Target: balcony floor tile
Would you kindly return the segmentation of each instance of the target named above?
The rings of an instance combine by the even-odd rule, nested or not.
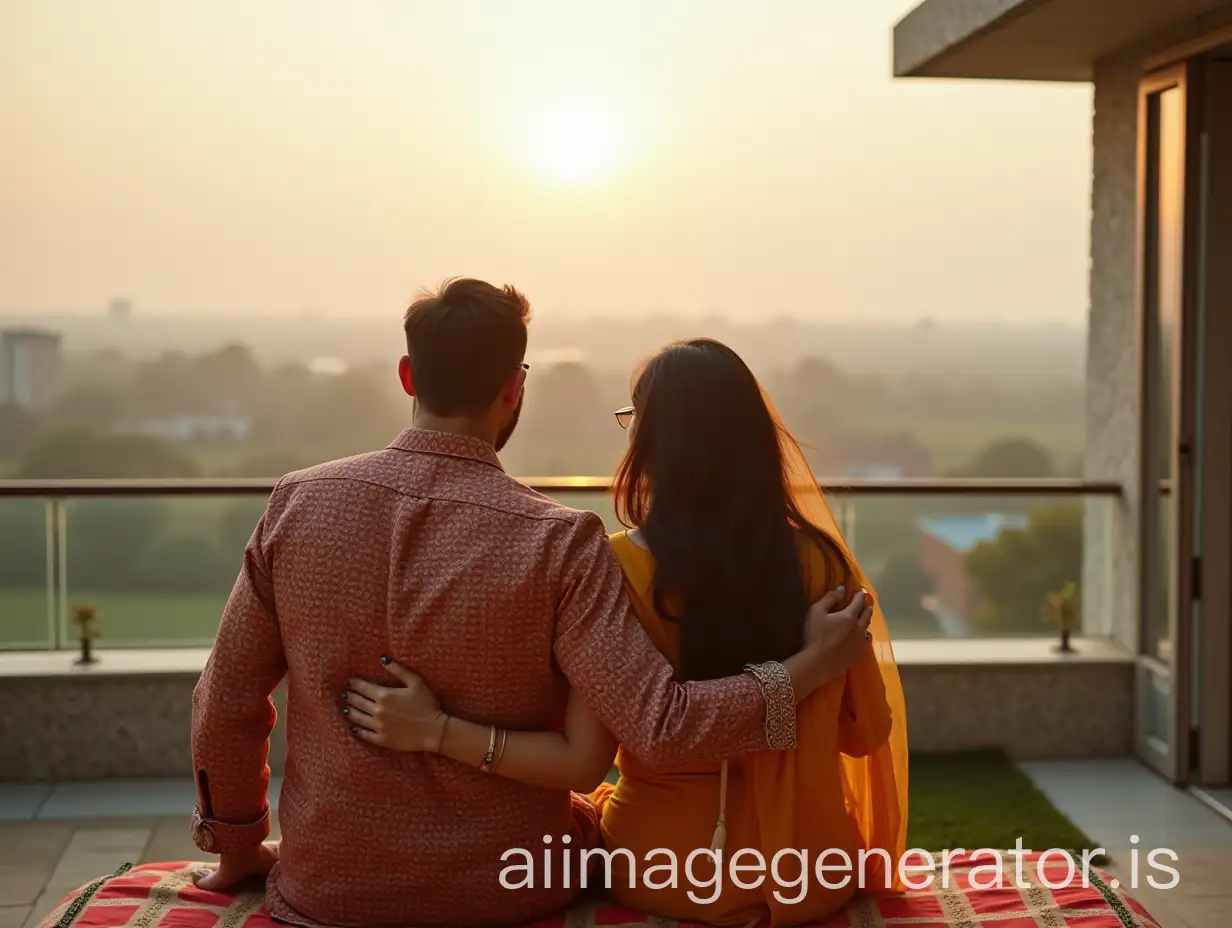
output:
[[[0,821],[23,821],[33,819],[52,792],[52,786],[36,784],[0,784]]]
[[[37,817],[42,820],[76,820],[101,817],[120,818],[131,816],[159,818],[190,814],[196,803],[196,791],[191,781],[183,779],[153,780],[114,780],[63,784],[53,788],[38,812]],[[282,777],[271,777],[269,793],[271,806],[276,811]]]
[[[32,906],[6,906],[0,905],[0,928],[22,928],[32,911]]]
[[[0,824],[0,906],[7,907],[28,905],[34,902],[56,869],[73,835],[74,826],[67,823],[10,822]]]
[[[124,827],[120,828],[83,828],[76,831],[45,888],[45,893],[57,892],[62,896],[104,875],[114,872],[124,865],[137,862],[143,854],[152,834],[153,827]]]
[[[41,820],[70,820],[102,816],[121,818],[131,816],[155,817],[168,815],[190,813],[195,804],[195,790],[190,780],[120,780],[112,781],[65,784],[55,787],[37,815]]]
[[[1021,766],[1056,807],[1096,842],[1106,848],[1131,849],[1133,834],[1138,836],[1137,846],[1144,854],[1151,849],[1204,847],[1232,849],[1232,826],[1189,793],[1177,789],[1133,759],[1025,762]]]

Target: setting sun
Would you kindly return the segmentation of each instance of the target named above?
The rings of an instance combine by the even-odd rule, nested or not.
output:
[[[556,180],[571,182],[593,180],[609,173],[619,164],[622,139],[614,116],[594,103],[580,103],[547,109],[533,119],[528,141],[530,157],[538,168]]]

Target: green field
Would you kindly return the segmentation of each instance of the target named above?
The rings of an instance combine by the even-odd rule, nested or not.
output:
[[[93,604],[98,610],[98,627],[102,637],[95,643],[98,648],[163,645],[170,646],[207,646],[212,644],[227,595],[88,593],[70,591],[69,604]],[[19,647],[46,647],[49,642],[46,592],[34,590],[0,590],[0,649]],[[76,640],[76,629],[65,624],[61,631],[63,646],[73,647]]]

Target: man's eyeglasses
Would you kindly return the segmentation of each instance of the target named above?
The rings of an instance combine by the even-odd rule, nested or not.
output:
[[[628,430],[633,422],[634,416],[634,406],[628,406],[615,411],[615,416],[618,423],[622,429]]]

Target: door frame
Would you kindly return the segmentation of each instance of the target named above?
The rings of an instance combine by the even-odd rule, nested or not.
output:
[[[1232,266],[1217,258],[1232,249],[1232,175],[1215,168],[1232,160],[1232,49],[1222,49],[1202,59],[1203,91],[1200,137],[1201,171],[1200,175],[1199,288],[1197,320],[1203,356],[1200,366],[1200,440],[1197,448],[1201,589],[1199,594],[1196,657],[1198,667],[1193,715],[1198,727],[1197,758],[1191,758],[1197,784],[1219,787],[1232,783],[1232,366],[1225,362],[1232,354]]]
[[[1191,714],[1193,674],[1193,505],[1196,344],[1195,312],[1198,298],[1198,212],[1200,72],[1192,59],[1145,75],[1139,86],[1136,269],[1139,392],[1139,485],[1141,489],[1138,524],[1139,600],[1135,677],[1135,750],[1140,758],[1176,784],[1187,784],[1194,750]],[[1183,140],[1180,313],[1172,365],[1171,406],[1176,440],[1171,448],[1171,481],[1162,481],[1154,471],[1155,373],[1158,351],[1152,325],[1157,296],[1156,256],[1158,239],[1149,184],[1156,178],[1150,119],[1151,98],[1173,88],[1180,90]],[[1157,602],[1159,571],[1153,555],[1158,534],[1159,498],[1170,499],[1175,541],[1169,556],[1176,581],[1169,608],[1175,619],[1170,626],[1170,661],[1146,652],[1153,644],[1149,632],[1152,604]],[[1167,686],[1170,703],[1166,718],[1167,738],[1162,741],[1147,730],[1152,717],[1149,700],[1160,680]]]

